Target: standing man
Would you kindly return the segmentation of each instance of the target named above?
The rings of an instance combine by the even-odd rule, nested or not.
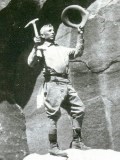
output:
[[[81,132],[82,122],[83,120],[85,107],[75,90],[72,86],[68,76],[69,72],[69,59],[73,59],[77,57],[82,55],[83,51],[83,29],[79,28],[78,29],[78,36],[77,41],[76,48],[69,48],[57,45],[55,42],[55,34],[53,26],[50,24],[46,25],[44,25],[40,30],[40,38],[42,39],[43,43],[42,45],[35,45],[28,58],[28,65],[30,66],[34,66],[34,64],[41,61],[42,60],[44,60],[44,67],[43,71],[45,79],[44,88],[44,103],[47,115],[50,121],[49,137],[50,145],[50,154],[63,156],[67,156],[67,155],[64,151],[60,150],[57,141],[57,122],[60,117],[60,109],[61,105],[63,102],[65,100],[69,102],[69,107],[71,111],[70,114],[72,116],[73,122],[72,120],[73,139],[71,143],[71,148],[77,148],[85,150],[86,149],[90,149],[89,147],[85,146],[83,142],[82,141]],[[35,38],[34,42],[40,42],[39,38]]]

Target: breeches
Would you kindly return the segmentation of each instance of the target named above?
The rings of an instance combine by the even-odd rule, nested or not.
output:
[[[61,114],[60,107],[62,107],[63,104],[67,105],[66,108],[66,110],[68,110],[71,116],[72,118],[73,116],[73,122],[75,119],[75,124],[73,124],[76,129],[77,126],[81,127],[83,118],[84,117],[84,113],[85,107],[75,90],[72,86],[70,82],[62,82],[58,81],[58,82],[51,81],[49,82],[45,82],[44,89],[44,101],[46,112],[48,116],[52,121],[57,122]],[[77,124],[78,123],[80,124]]]

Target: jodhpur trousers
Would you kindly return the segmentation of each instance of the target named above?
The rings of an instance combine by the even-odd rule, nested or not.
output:
[[[63,102],[65,102],[66,100],[67,108],[70,112],[69,112],[73,120],[72,122],[73,126],[73,129],[77,128],[81,128],[82,126],[82,122],[83,120],[85,107],[75,90],[72,86],[69,80],[70,79],[60,78],[62,77],[57,77],[53,76],[55,77],[51,77],[50,81],[46,82],[45,81],[44,90],[44,103],[47,115],[51,122],[51,129],[55,129],[56,127],[56,123],[57,121],[60,117],[61,113],[60,109],[62,106]]]

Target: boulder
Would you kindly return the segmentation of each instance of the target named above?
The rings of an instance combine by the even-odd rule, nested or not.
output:
[[[29,152],[28,146],[27,143],[26,132],[25,117],[22,110],[21,109],[17,104],[13,105],[10,104],[6,101],[2,101],[4,102],[0,103],[0,159],[2,159],[1,156],[5,158],[5,160],[20,160],[24,158]]]
[[[74,149],[68,149],[70,150],[66,150],[67,154],[68,154],[68,158],[62,157],[53,156],[49,154],[43,155],[38,154],[34,153],[29,155],[22,160],[102,160],[100,159],[105,160],[119,160],[120,158],[120,152],[118,152],[111,150],[93,149],[95,150],[86,150],[86,151]]]

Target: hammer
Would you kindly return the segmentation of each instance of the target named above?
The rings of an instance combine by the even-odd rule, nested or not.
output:
[[[24,28],[28,27],[31,23],[33,26],[34,32],[36,37],[40,37],[39,36],[36,24],[35,22],[39,20],[38,18],[31,20]]]

